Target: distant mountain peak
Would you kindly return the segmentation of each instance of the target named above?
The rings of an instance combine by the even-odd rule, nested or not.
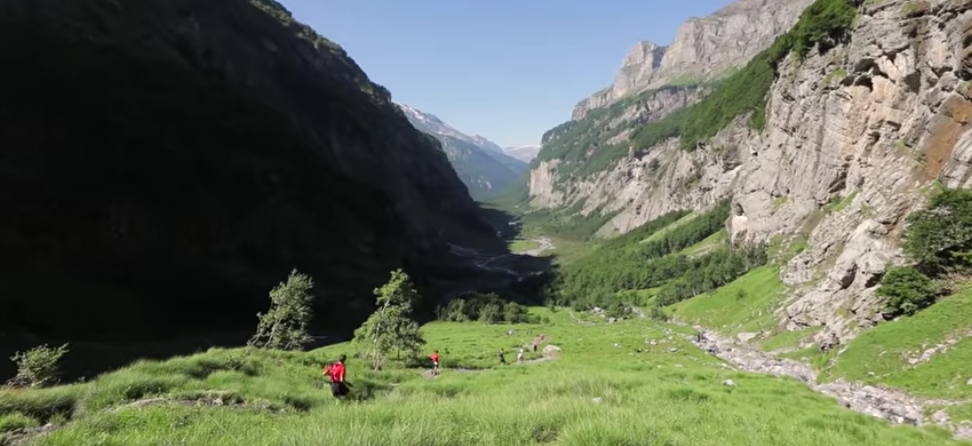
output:
[[[501,191],[510,183],[524,174],[527,168],[527,162],[518,157],[506,154],[503,148],[482,135],[471,136],[456,129],[433,114],[425,112],[407,104],[396,103],[415,128],[438,139],[441,143],[447,157],[460,178],[466,185],[471,196],[476,199],[485,198]]]
[[[504,148],[502,153],[522,161],[528,163],[534,159],[542,148],[542,145],[538,144],[529,144],[527,145],[515,146]]]

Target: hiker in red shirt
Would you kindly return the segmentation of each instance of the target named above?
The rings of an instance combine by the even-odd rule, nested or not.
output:
[[[337,362],[332,364],[326,365],[322,374],[330,378],[332,394],[335,398],[342,399],[348,394],[348,388],[345,382],[345,368],[344,361],[346,360],[346,356],[342,354],[339,357]]]
[[[438,375],[439,373],[439,357],[438,352],[436,349],[430,356],[431,359],[433,364],[433,375]]]

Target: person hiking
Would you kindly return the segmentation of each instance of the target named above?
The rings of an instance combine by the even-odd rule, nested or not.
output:
[[[522,347],[520,347],[518,351],[517,358],[517,362],[522,362],[523,360],[524,351]]]
[[[341,354],[335,363],[326,365],[322,374],[330,378],[331,391],[333,396],[338,399],[342,399],[348,394],[348,387],[345,381],[345,367],[344,362],[346,358],[345,354]]]
[[[499,360],[501,364],[506,364],[504,352],[501,350],[500,349],[499,356]]]
[[[430,356],[431,361],[432,359],[433,367],[432,374],[434,375],[438,375],[439,373],[439,357],[438,352],[436,349]]]

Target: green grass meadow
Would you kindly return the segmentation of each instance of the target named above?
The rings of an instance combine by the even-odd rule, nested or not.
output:
[[[766,265],[750,271],[736,280],[716,290],[673,305],[669,307],[670,313],[677,319],[707,327],[726,335],[733,335],[746,332],[756,333],[774,329],[776,320],[773,314],[785,294],[785,286],[778,280],[778,266]]]
[[[532,309],[552,320],[542,325],[496,325],[433,322],[423,328],[428,350],[439,349],[444,369],[438,378],[424,378],[422,369],[397,365],[380,372],[369,371],[359,359],[348,360],[348,380],[354,384],[355,401],[334,401],[320,374],[320,363],[342,353],[353,354],[349,345],[341,344],[306,353],[230,350],[213,350],[188,357],[135,363],[91,382],[39,390],[0,392],[0,429],[9,430],[53,421],[67,426],[34,440],[35,445],[429,445],[787,445],[951,445],[950,435],[939,430],[897,426],[842,408],[835,400],[816,394],[797,381],[723,369],[721,361],[698,350],[679,335],[691,330],[644,320],[630,320],[613,324],[576,320],[565,310]],[[515,349],[542,333],[563,349],[557,360],[500,366],[496,354],[505,349],[507,361],[515,361]],[[130,402],[161,395],[181,400],[221,396],[223,407],[177,403],[131,407]],[[738,385],[732,388],[721,383],[729,378]],[[540,358],[540,353],[529,352],[526,360]]]
[[[541,246],[538,242],[531,240],[516,239],[510,242],[509,247],[510,251],[514,253],[520,253],[536,249]]]
[[[829,379],[843,378],[872,383],[880,383],[905,390],[912,394],[925,397],[959,399],[972,398],[972,386],[966,383],[972,376],[972,341],[969,337],[972,332],[972,289],[967,287],[914,315],[881,323],[852,340],[845,351],[838,356],[833,366],[824,370]],[[958,341],[946,349],[932,355],[928,361],[913,364],[908,360],[920,358],[924,352],[936,347],[950,339]]]

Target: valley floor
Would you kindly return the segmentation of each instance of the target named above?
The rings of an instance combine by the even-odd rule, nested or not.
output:
[[[439,349],[444,367],[441,376],[429,378],[424,368],[399,366],[380,372],[370,372],[361,360],[349,359],[348,370],[358,401],[341,403],[332,399],[320,373],[320,364],[342,353],[352,354],[349,344],[341,344],[306,353],[230,350],[217,350],[162,362],[140,362],[87,383],[37,390],[0,392],[0,431],[15,432],[16,428],[50,423],[64,426],[32,438],[16,437],[38,445],[366,445],[519,445],[542,444],[589,445],[954,445],[950,432],[937,427],[892,426],[885,421],[844,408],[835,399],[820,395],[794,379],[741,372],[688,342],[693,329],[638,318],[608,325],[604,319],[565,310],[533,309],[551,322],[535,325],[493,325],[434,322],[422,328],[430,350]],[[515,359],[515,349],[542,334],[561,350],[555,360],[500,366],[496,354],[504,348],[508,362]],[[540,351],[526,354],[529,361],[542,357]]]

